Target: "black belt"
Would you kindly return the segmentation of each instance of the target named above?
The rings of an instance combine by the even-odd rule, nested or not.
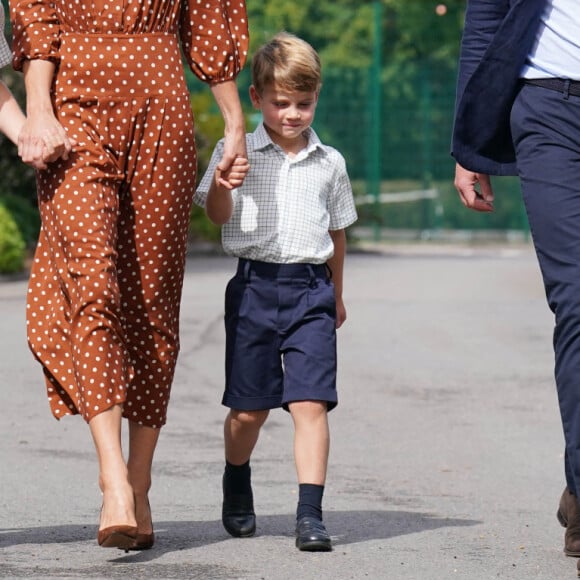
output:
[[[243,275],[247,280],[251,272],[255,273],[258,277],[267,278],[307,278],[314,279],[317,277],[327,278],[331,278],[331,272],[326,263],[319,264],[299,263],[294,263],[282,264],[257,261],[239,258],[237,271],[238,275]]]
[[[524,78],[524,83],[560,92],[566,95],[580,96],[580,81],[560,78],[548,78],[530,79]]]

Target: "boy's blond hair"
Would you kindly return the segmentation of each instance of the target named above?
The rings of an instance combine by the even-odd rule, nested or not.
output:
[[[280,32],[256,52],[252,60],[252,84],[260,96],[266,87],[273,86],[291,91],[306,92],[319,92],[321,85],[321,65],[319,56],[310,44],[292,34],[285,32]]]

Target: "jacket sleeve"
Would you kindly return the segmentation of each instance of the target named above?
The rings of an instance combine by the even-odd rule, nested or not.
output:
[[[59,57],[59,46],[60,26],[54,3],[48,0],[12,0],[10,4],[13,35],[13,67],[17,70],[21,70],[25,60],[39,59],[57,62]]]
[[[473,171],[495,175],[516,175],[517,169],[510,125],[510,113],[520,82],[520,73],[531,48],[536,40],[537,32],[547,0],[468,0],[459,64],[456,105],[452,141],[452,155],[462,166]]]
[[[247,57],[249,41],[248,24],[245,0],[188,0],[183,3],[180,22],[180,35],[185,57],[191,69],[202,81],[213,84],[235,79],[245,64]]]
[[[481,61],[486,51],[509,10],[509,0],[468,0],[460,53],[457,88],[457,102],[459,102],[467,82]]]

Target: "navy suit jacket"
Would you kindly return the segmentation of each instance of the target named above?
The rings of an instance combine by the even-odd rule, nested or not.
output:
[[[547,0],[468,0],[460,55],[455,116],[452,144],[452,155],[461,166],[472,171],[493,175],[513,175],[517,174],[509,121],[511,108],[519,86],[519,76],[528,54],[533,47],[541,16]]]

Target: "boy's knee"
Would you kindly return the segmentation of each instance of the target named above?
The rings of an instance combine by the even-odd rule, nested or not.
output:
[[[294,415],[301,415],[317,416],[326,415],[328,411],[328,405],[326,401],[304,400],[306,401],[297,401],[289,403],[288,407],[291,414]]]
[[[259,410],[255,411],[241,410],[230,409],[230,416],[231,420],[243,426],[261,427],[265,421],[269,413],[269,410]]]

